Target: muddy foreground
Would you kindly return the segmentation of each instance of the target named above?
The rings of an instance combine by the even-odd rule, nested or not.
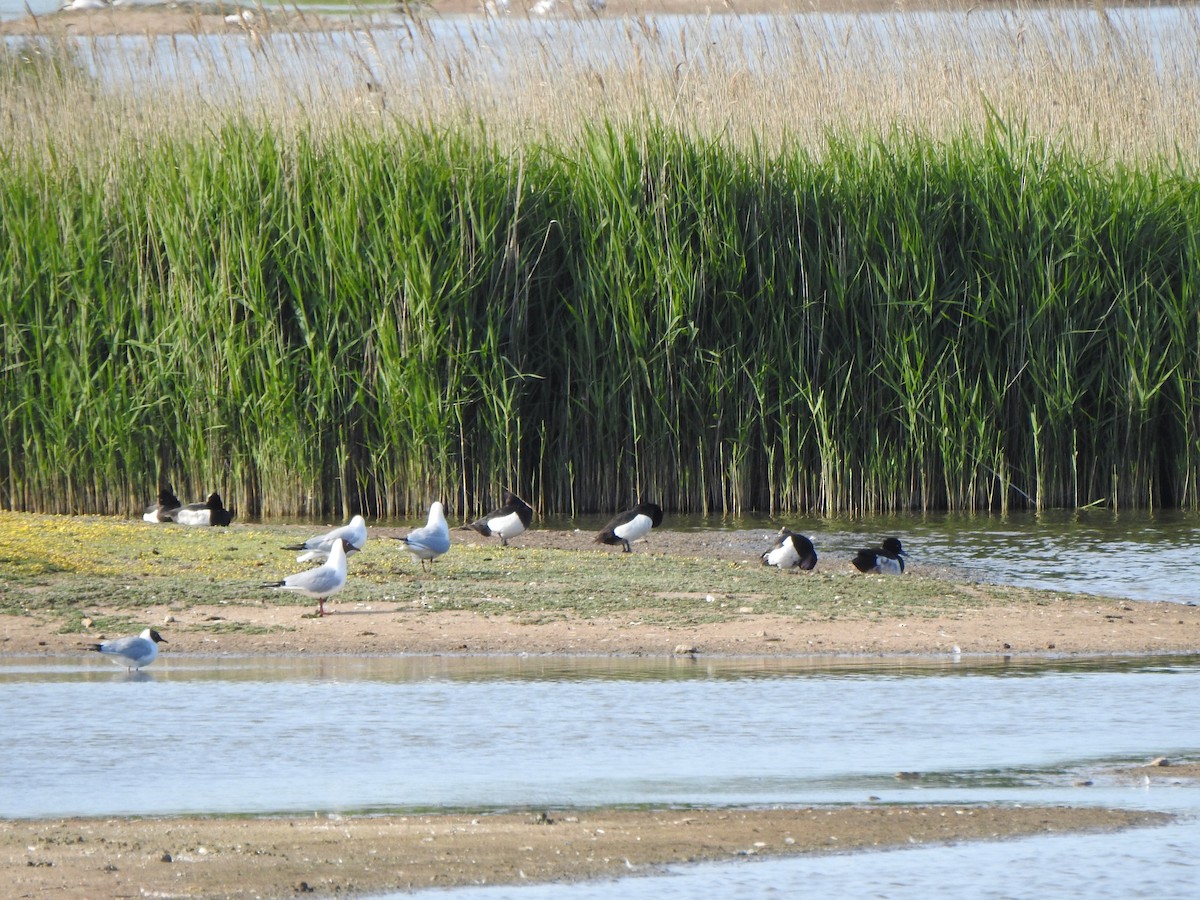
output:
[[[366,817],[121,819],[0,822],[0,873],[8,897],[275,897],[362,894],[460,885],[555,881],[648,874],[663,864],[855,850],[1072,831],[1100,831],[1167,822],[1163,814],[1094,808],[878,807],[816,809],[527,812],[506,814]]]

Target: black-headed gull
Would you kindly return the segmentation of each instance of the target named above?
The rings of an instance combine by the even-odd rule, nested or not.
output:
[[[333,529],[321,535],[307,539],[301,544],[287,545],[282,549],[303,551],[297,558],[297,562],[317,561],[322,563],[328,559],[334,541],[341,539],[345,542],[345,550],[347,554],[363,550],[367,539],[367,530],[364,518],[360,515],[354,515],[348,524]]]
[[[266,583],[262,586],[297,592],[318,600],[318,616],[325,616],[324,603],[326,599],[339,591],[345,586],[347,574],[346,555],[343,540],[339,538],[333,542],[327,561],[318,567],[288,576],[280,581]]]
[[[179,508],[173,513],[171,520],[181,525],[220,526],[228,526],[232,520],[233,512],[224,507],[219,493],[213,491],[205,502],[188,504]]]
[[[643,502],[633,508],[620,513],[607,523],[596,539],[596,542],[613,545],[623,544],[623,552],[631,552],[630,542],[639,539],[663,522],[663,510],[657,504]]]
[[[122,665],[129,669],[139,669],[153,662],[158,654],[157,643],[167,641],[153,628],[146,628],[137,636],[121,637],[90,645],[89,650],[98,652],[106,656],[118,665]]]
[[[432,565],[433,560],[450,549],[450,536],[441,501],[435,501],[430,508],[426,525],[411,532],[407,535],[396,539],[405,544],[405,549],[419,561],[424,572],[426,560]]]
[[[852,560],[852,564],[860,571],[866,573],[889,574],[899,575],[903,573],[905,568],[904,558],[907,555],[903,549],[900,540],[894,537],[889,537],[884,540],[879,548],[860,549]]]
[[[480,519],[465,526],[485,536],[496,535],[500,537],[502,546],[507,546],[508,540],[524,532],[531,522],[533,510],[526,502],[510,491],[506,491],[503,500],[505,504]]]
[[[763,553],[761,559],[763,564],[776,566],[782,569],[796,567],[808,571],[815,568],[817,561],[817,554],[810,539],[785,527],[779,531],[780,536],[773,548]]]

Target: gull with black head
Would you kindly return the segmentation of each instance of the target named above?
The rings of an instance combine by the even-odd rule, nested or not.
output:
[[[124,666],[129,670],[138,670],[150,664],[157,658],[158,652],[157,643],[167,641],[153,628],[146,628],[139,635],[117,638],[90,645],[87,649],[100,653],[108,658],[115,664]]]
[[[344,543],[344,549],[347,555],[363,550],[367,539],[367,530],[364,518],[356,513],[348,524],[334,528],[323,534],[308,539],[300,544],[286,545],[283,549],[301,552],[296,562],[316,561],[321,562],[328,560],[334,542],[341,539]]]

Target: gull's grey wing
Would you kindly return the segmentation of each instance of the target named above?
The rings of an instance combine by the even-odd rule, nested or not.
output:
[[[317,568],[290,576],[285,579],[284,587],[309,591],[315,594],[325,594],[338,589],[344,584],[344,576],[337,572],[331,567],[322,566]]]

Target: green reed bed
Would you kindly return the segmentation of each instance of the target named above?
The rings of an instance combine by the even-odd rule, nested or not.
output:
[[[418,18],[395,34],[367,27],[335,53],[321,29],[201,43],[198,60],[186,36],[144,48],[89,46],[104,75],[89,75],[70,39],[7,43],[0,55],[0,293],[3,354],[0,505],[29,510],[129,512],[148,502],[162,479],[192,500],[217,487],[242,513],[412,513],[437,496],[462,515],[494,502],[502,485],[514,485],[547,513],[614,508],[643,493],[685,510],[967,508],[1098,503],[1195,506],[1198,450],[1195,159],[1198,16],[1172,34],[1152,38],[1100,11],[1087,38],[1074,19],[966,16],[930,29],[872,16],[832,25],[819,17],[700,20],[676,34],[645,18],[612,28],[597,19],[534,32],[482,21],[446,40]]]
[[[877,138],[830,137],[820,153],[703,141],[665,126],[585,128],[573,138],[503,148],[471,128],[288,132],[232,116],[206,136],[165,137],[119,150],[104,164],[0,156],[0,318],[3,352],[0,504],[20,510],[130,512],[150,501],[161,478],[192,500],[215,488],[242,513],[413,513],[437,496],[464,516],[512,485],[550,513],[616,508],[642,493],[678,510],[806,509],[836,511],[1086,504],[1196,506],[1200,457],[1200,327],[1196,283],[1200,193],[1182,167],[1104,165],[1002,127],[945,141],[896,132]]]

